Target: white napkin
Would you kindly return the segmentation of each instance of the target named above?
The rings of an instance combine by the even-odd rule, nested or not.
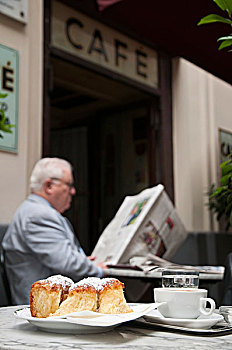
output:
[[[144,315],[157,308],[161,303],[150,303],[148,304],[142,304],[131,306],[134,312],[122,314],[103,314],[95,312],[89,311],[85,311],[73,313],[66,315],[66,320],[71,323],[75,323],[83,325],[94,326],[111,326],[123,323],[129,321],[134,320]]]

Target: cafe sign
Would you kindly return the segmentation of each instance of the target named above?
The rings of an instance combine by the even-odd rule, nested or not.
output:
[[[17,136],[18,130],[17,126],[18,122],[18,63],[19,65],[18,51],[2,45],[0,45],[0,150],[3,150],[13,152],[17,152]],[[10,128],[11,132],[7,132]],[[8,127],[12,125],[12,127]]]
[[[158,61],[156,51],[122,34],[121,33],[70,8],[61,3],[54,1],[52,14],[52,46],[92,63],[102,67],[150,87],[153,88],[158,88]]]

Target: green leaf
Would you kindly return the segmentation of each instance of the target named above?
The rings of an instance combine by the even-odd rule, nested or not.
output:
[[[228,40],[224,40],[220,45],[218,49],[219,50],[221,50],[227,47],[232,46],[232,39]]]
[[[232,10],[232,0],[213,0],[223,11],[227,11],[230,16],[231,16]]]
[[[220,181],[221,185],[225,185],[223,186],[227,185],[229,180],[232,176],[232,174],[228,174],[226,175],[222,177],[221,177]]]
[[[226,166],[231,162],[230,158],[229,160],[227,160],[223,162],[220,164],[220,168],[222,169]]]
[[[197,25],[201,25],[203,24],[219,22],[227,24],[232,25],[232,21],[229,19],[228,19],[216,14],[212,14],[208,15],[204,17],[199,21]]]
[[[225,190],[225,187],[218,187],[210,196],[210,197],[214,197],[219,195],[219,193],[220,195],[222,191]]]
[[[9,125],[1,125],[0,128],[1,131],[8,133],[12,133],[12,130],[11,130]]]
[[[232,34],[228,35],[230,36],[226,36],[218,38],[217,41],[228,40],[232,39]]]
[[[226,5],[224,0],[213,0],[218,6],[219,7],[224,11],[226,10]]]
[[[223,176],[229,173],[232,173],[232,164],[227,164],[227,165],[222,167],[222,176]]]
[[[232,211],[231,211],[229,219],[230,224],[232,227]]]
[[[229,15],[231,16],[232,12],[232,0],[223,0],[226,4],[226,9]]]
[[[4,98],[8,96],[8,94],[6,92],[5,94],[1,93],[0,94],[0,98]]]
[[[232,207],[232,193],[228,195],[227,198],[227,203],[231,204]]]
[[[5,119],[6,119],[5,115],[5,111],[1,109],[0,110],[0,111],[2,118],[0,122],[0,124],[3,123],[5,123]]]
[[[232,207],[232,203],[230,203],[226,206],[225,213],[227,214],[231,212]]]

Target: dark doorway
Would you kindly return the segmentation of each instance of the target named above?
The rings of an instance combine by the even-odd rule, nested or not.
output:
[[[72,207],[66,214],[72,223],[81,242],[87,254],[90,254],[95,245],[100,234],[115,214],[125,196],[134,194],[151,185],[150,168],[151,159],[155,161],[156,155],[151,152],[150,114],[152,109],[153,115],[158,113],[154,103],[156,98],[138,89],[98,74],[79,66],[56,57],[52,57],[51,61],[53,74],[53,87],[51,93],[50,116],[50,155],[66,158],[73,164],[77,194],[73,201]],[[152,184],[155,180],[153,175]]]

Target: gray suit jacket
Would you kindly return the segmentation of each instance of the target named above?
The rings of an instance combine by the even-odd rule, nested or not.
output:
[[[72,278],[75,282],[87,276],[95,276],[102,277],[102,269],[96,267],[86,256],[83,252],[71,228],[71,224],[43,198],[32,193],[21,205],[16,212],[12,221],[4,237],[2,245],[5,252],[6,264],[6,270],[9,281],[11,291],[11,295],[13,304],[29,304],[29,298],[31,285],[38,280],[43,279],[55,274],[60,274]]]

